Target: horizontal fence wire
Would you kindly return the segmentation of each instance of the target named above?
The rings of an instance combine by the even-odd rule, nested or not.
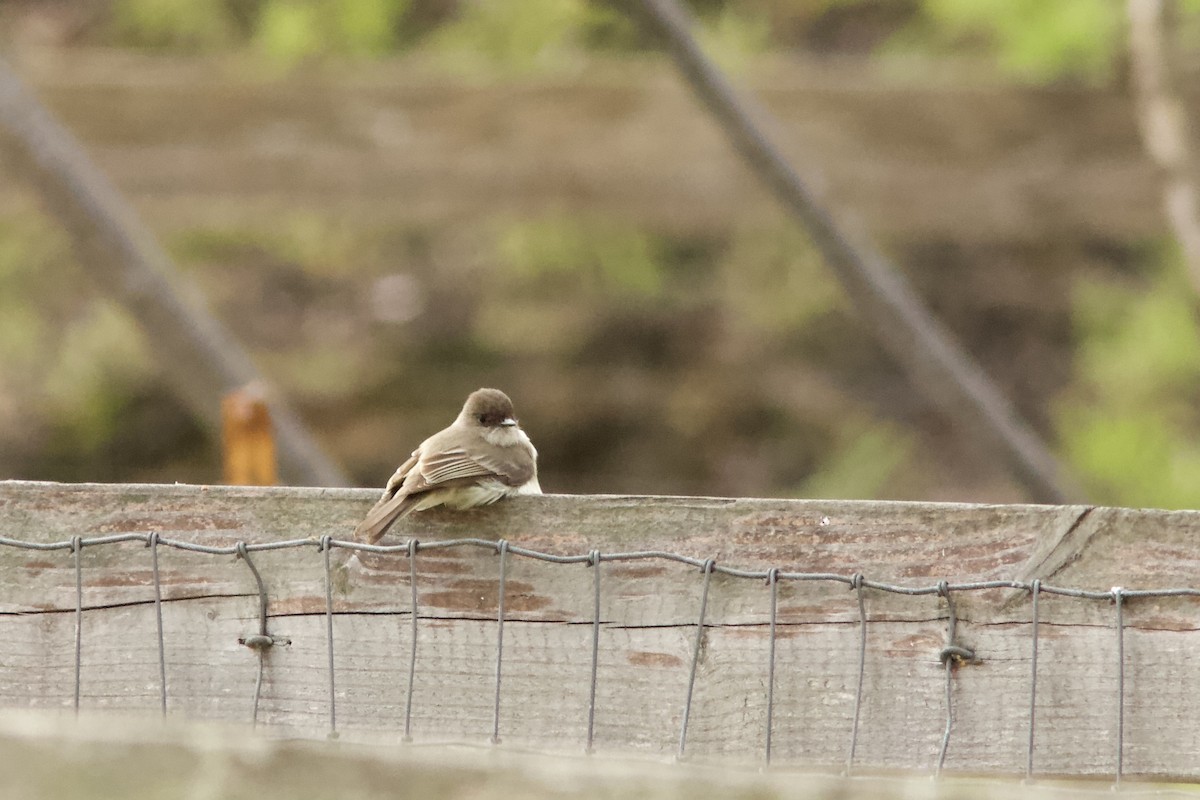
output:
[[[373,545],[360,542],[319,537],[254,543],[239,542],[232,545],[215,546],[162,537],[157,534],[128,533],[101,537],[79,538],[50,543],[40,543],[0,537],[0,546],[39,551],[71,550],[114,544],[136,542],[150,546],[153,540],[159,546],[202,554],[236,556],[243,552],[251,553],[310,548],[320,552],[323,547],[366,553],[407,556],[424,551],[468,547],[486,549],[498,554],[503,546],[512,555],[555,564],[583,564],[652,560],[661,560],[683,564],[703,570],[710,560],[666,551],[641,551],[569,555],[546,553],[510,544],[505,540],[464,538],[424,542],[413,540],[397,545]],[[1032,591],[1035,582],[1040,585],[1039,593],[1084,599],[1115,601],[1117,590],[1124,599],[1181,597],[1200,597],[1200,587],[1182,587],[1138,590],[1118,587],[1106,590],[1090,590],[1055,586],[1039,581],[999,580],[952,583],[939,582],[921,586],[909,586],[868,579],[856,574],[789,572],[771,569],[749,570],[726,566],[714,561],[711,572],[732,577],[768,581],[774,571],[778,581],[834,582],[853,588],[862,587],[906,596],[936,596],[945,591],[957,592],[1002,589]]]
[[[676,756],[685,758],[698,658],[704,636],[710,581],[713,574],[765,582],[769,588],[769,659],[767,665],[767,706],[763,761],[771,763],[778,584],[782,582],[825,582],[843,585],[855,592],[859,633],[856,688],[845,770],[850,775],[855,765],[863,691],[868,622],[863,596],[864,588],[904,596],[937,596],[947,602],[947,636],[939,657],[945,668],[945,727],[934,768],[940,773],[951,741],[954,719],[954,677],[956,665],[976,659],[976,653],[955,640],[957,619],[953,596],[958,593],[1002,589],[1029,591],[1031,606],[1031,644],[1029,704],[1025,775],[1033,778],[1038,676],[1039,600],[1044,594],[1113,603],[1117,658],[1114,782],[1119,785],[1125,772],[1125,689],[1124,606],[1128,600],[1142,598],[1200,597],[1200,587],[1092,590],[1050,585],[1041,581],[997,580],[951,583],[944,579],[928,585],[910,586],[868,579],[862,574],[787,572],[777,568],[743,569],[673,552],[654,550],[603,553],[594,549],[577,555],[552,554],[514,545],[503,539],[462,538],[425,542],[413,538],[397,545],[381,545],[323,537],[215,546],[164,537],[156,532],[120,534],[43,543],[0,537],[0,546],[41,552],[64,551],[71,553],[74,572],[74,709],[78,712],[80,704],[83,597],[83,549],[137,542],[151,549],[158,648],[160,707],[165,715],[168,705],[159,552],[164,547],[194,553],[235,557],[247,566],[258,588],[258,632],[238,640],[259,655],[250,720],[257,725],[267,651],[274,645],[289,642],[268,633],[269,599],[265,583],[252,558],[255,553],[310,548],[321,554],[324,571],[329,727],[330,738],[338,736],[336,706],[336,662],[332,621],[334,612],[330,558],[332,549],[407,558],[411,593],[410,645],[403,741],[412,741],[413,688],[418,658],[419,625],[416,556],[422,552],[460,548],[482,549],[500,556],[491,743],[500,742],[507,556],[563,565],[583,565],[594,570],[590,681],[585,752],[593,751],[601,601],[601,566],[606,563],[641,561],[670,561],[700,570],[702,589]]]

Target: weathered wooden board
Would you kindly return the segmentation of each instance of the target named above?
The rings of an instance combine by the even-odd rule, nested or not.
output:
[[[676,498],[545,496],[463,513],[427,512],[404,521],[387,539],[393,543],[477,537],[560,555],[665,550],[741,568],[853,574],[906,586],[1035,578],[1063,587],[1147,589],[1196,585],[1200,513],[1057,507]],[[369,490],[73,485],[0,483],[0,537],[51,543],[130,532],[214,546],[308,538],[309,546],[251,553],[270,591],[269,633],[287,640],[266,656],[259,725],[277,736],[325,737],[331,729],[324,559],[315,542],[324,535],[345,539],[376,496]],[[1194,597],[1124,600],[1124,680],[1120,676],[1112,602],[1042,595],[1034,770],[1039,774],[1112,776],[1116,770],[1119,685],[1124,687],[1124,774],[1156,777],[1200,775],[1200,606]],[[704,576],[696,567],[659,560],[602,562],[594,746],[602,753],[672,754],[678,745]],[[552,564],[510,554],[505,559],[505,617],[498,733],[505,744],[581,752],[587,740],[595,569],[584,564]],[[411,725],[415,741],[487,741],[493,730],[500,560],[493,548],[458,547],[417,553],[418,614]],[[237,640],[258,630],[258,590],[248,567],[234,556],[185,552],[159,545],[169,715],[248,722],[252,715],[258,656]],[[838,766],[851,745],[861,630],[855,591],[840,583],[780,581],[777,596],[772,763]],[[935,594],[915,597],[864,589],[867,643],[855,768],[931,768],[937,764],[946,718],[946,677],[939,655],[947,640],[947,603]],[[342,740],[400,742],[405,728],[412,613],[408,555],[332,553],[335,723]],[[946,757],[948,770],[1023,774],[1029,731],[1031,631],[1028,592],[1006,589],[953,593],[958,611],[957,642],[974,649],[979,660],[954,670],[954,721]],[[688,732],[687,755],[698,760],[762,761],[766,741],[771,589],[764,580],[712,575]],[[157,711],[161,697],[150,550],[140,541],[82,547],[80,559],[83,606],[79,667],[82,708]],[[71,550],[35,551],[0,547],[0,705],[71,708],[74,696],[75,568]]]
[[[959,778],[933,782],[924,777],[846,778],[778,769],[767,772],[691,763],[686,769],[648,759],[529,754],[502,747],[359,747],[300,741],[272,741],[229,726],[164,724],[152,720],[83,714],[78,720],[25,711],[0,715],[0,760],[9,767],[0,771],[0,797],[69,800],[157,800],[164,797],[218,797],[227,800],[392,800],[396,798],[500,800],[609,800],[613,798],[682,798],[733,800],[850,800],[915,800],[970,797],[976,800],[1046,800],[1060,796],[1080,800],[1113,796],[1106,786],[1074,781],[1066,792],[1052,784],[1029,786],[1016,781]]]

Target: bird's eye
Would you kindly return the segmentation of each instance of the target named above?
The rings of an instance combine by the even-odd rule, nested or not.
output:
[[[478,420],[481,424],[486,424],[487,418],[487,414],[480,414],[476,416]]]

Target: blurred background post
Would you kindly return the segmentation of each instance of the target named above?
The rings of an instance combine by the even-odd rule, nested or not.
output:
[[[278,483],[275,444],[270,409],[259,386],[249,385],[226,395],[222,402],[223,483],[230,485],[270,486]]]

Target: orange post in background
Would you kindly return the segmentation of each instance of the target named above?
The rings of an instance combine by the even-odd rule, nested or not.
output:
[[[222,403],[223,482],[229,485],[274,485],[278,483],[276,450],[270,412],[260,388],[253,383],[224,395]]]

